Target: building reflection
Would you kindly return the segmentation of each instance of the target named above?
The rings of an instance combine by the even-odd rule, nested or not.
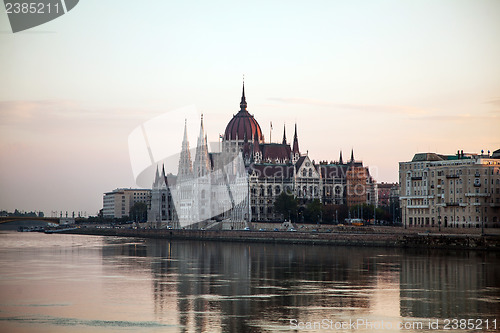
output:
[[[490,313],[493,305],[500,312],[499,302],[491,304],[499,290],[499,267],[492,269],[499,255],[470,252],[458,252],[454,253],[432,252],[420,253],[398,249],[361,248],[249,243],[143,240],[128,243],[122,238],[121,243],[103,248],[103,257],[115,270],[130,271],[139,270],[148,271],[151,277],[151,294],[155,316],[159,321],[178,324],[181,332],[221,330],[228,332],[263,331],[275,326],[289,328],[289,320],[314,321],[323,319],[346,320],[370,316],[395,321],[408,317],[429,318],[448,318],[469,313]],[[484,287],[494,289],[492,297],[491,289],[483,294]]]
[[[438,251],[428,251],[418,254],[411,254],[404,256],[401,262],[401,316],[407,317],[430,318],[469,318],[471,314],[500,313],[500,304],[498,300],[500,296],[500,254],[477,251],[452,251],[448,252]]]

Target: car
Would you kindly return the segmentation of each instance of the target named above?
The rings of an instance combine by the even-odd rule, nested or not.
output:
[[[278,228],[274,228],[274,231],[279,231],[279,229]]]
[[[266,229],[264,228],[260,228],[259,231],[266,231]]]
[[[313,230],[310,231],[312,232],[318,232],[318,230],[317,229],[313,229]]]
[[[250,231],[251,229],[248,227],[246,227],[242,230],[246,231]]]
[[[297,230],[294,228],[289,228],[288,231],[292,232],[296,232]]]

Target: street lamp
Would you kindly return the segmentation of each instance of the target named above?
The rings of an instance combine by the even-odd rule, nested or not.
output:
[[[441,218],[440,211],[440,207],[438,207],[438,223],[439,231],[441,231]]]
[[[481,212],[481,235],[484,236],[484,219],[482,206],[481,204],[479,205]]]

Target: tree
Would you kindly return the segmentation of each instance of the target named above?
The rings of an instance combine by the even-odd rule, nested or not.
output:
[[[141,222],[147,220],[147,206],[145,203],[141,202],[136,202],[131,208],[129,214],[130,219],[137,222]]]
[[[348,209],[347,205],[335,205],[331,204],[329,205],[325,205],[323,208],[323,220],[325,223],[329,223],[333,224],[337,222],[340,223],[344,223],[344,219],[348,218]]]
[[[297,200],[291,195],[289,195],[284,192],[282,192],[276,199],[274,203],[274,208],[275,212],[282,215],[284,219],[290,219],[294,221],[297,214],[297,210],[298,206]]]
[[[315,223],[319,223],[321,215],[322,215],[322,205],[319,199],[314,199],[314,200],[308,203],[304,212],[304,219],[306,222]]]

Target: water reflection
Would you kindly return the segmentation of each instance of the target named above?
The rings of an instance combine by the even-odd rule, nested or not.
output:
[[[99,331],[128,331],[139,328],[145,332],[248,332],[289,331],[291,318],[303,322],[317,322],[327,318],[336,322],[363,319],[396,323],[407,320],[427,320],[431,318],[494,318],[500,311],[500,278],[499,253],[464,251],[434,251],[265,244],[152,240],[24,233],[0,234],[0,331],[17,332],[37,331],[54,332],[94,332],[97,326]]]
[[[229,332],[260,331],[266,329],[289,329],[289,319],[304,321],[320,321],[325,318],[335,320],[366,318],[396,322],[408,318],[461,318],[475,314],[475,318],[492,318],[499,312],[499,277],[498,254],[471,252],[404,251],[400,249],[385,249],[234,243],[147,240],[140,243],[130,243],[117,248],[111,247],[103,253],[105,259],[112,260],[119,255],[129,266],[145,269],[145,262],[136,259],[140,257],[151,258],[150,266],[155,318],[162,321],[166,313],[175,312],[182,332],[195,331],[202,332],[219,328]]]

